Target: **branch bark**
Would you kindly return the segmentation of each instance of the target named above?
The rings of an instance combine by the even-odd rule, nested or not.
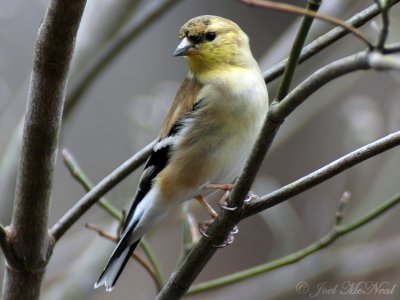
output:
[[[54,0],[49,3],[45,16],[39,29],[35,48],[34,59],[23,133],[23,140],[18,173],[12,220],[10,225],[7,229],[6,245],[3,249],[7,261],[3,286],[2,299],[38,299],[42,280],[54,243],[48,234],[47,225],[57,147],[58,138],[65,95],[65,88],[76,35],[86,2],[85,0],[61,1]]]
[[[311,42],[308,45],[304,47],[300,55],[299,64],[318,53],[340,39],[350,33],[347,30],[341,27],[337,27]],[[373,18],[380,14],[381,10],[375,3],[367,8],[351,17],[345,22],[352,26],[358,28],[365,24]],[[263,73],[266,83],[271,82],[276,79],[283,74],[285,67],[287,63],[288,59],[285,59],[280,62],[267,70]],[[400,0],[392,0],[389,4],[389,6],[393,6],[399,2]]]
[[[272,207],[313,187],[358,164],[370,158],[400,145],[400,130],[360,148],[344,156],[298,180],[283,187],[246,205],[243,213],[242,218],[246,218],[268,208]]]

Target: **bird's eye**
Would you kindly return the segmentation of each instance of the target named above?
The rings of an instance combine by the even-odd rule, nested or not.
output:
[[[206,33],[205,37],[207,41],[213,41],[216,37],[216,33],[214,32],[210,32]]]

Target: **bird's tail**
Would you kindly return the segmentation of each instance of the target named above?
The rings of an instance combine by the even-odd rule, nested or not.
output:
[[[138,244],[139,244],[140,240],[128,246],[122,244],[117,246],[110,258],[107,264],[99,278],[95,283],[94,288],[97,288],[103,285],[106,287],[106,291],[111,292],[115,285],[115,284],[119,277],[127,262],[131,256]]]

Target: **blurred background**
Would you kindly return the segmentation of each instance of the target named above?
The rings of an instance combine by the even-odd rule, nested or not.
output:
[[[65,116],[59,148],[68,148],[94,183],[98,182],[137,151],[155,138],[176,91],[187,70],[184,59],[171,56],[178,42],[177,33],[182,24],[196,15],[213,14],[235,20],[249,36],[253,52],[263,71],[286,57],[299,23],[300,17],[278,12],[249,7],[233,0],[175,0],[114,58]],[[312,96],[290,116],[282,127],[273,147],[265,161],[253,188],[256,194],[263,195],[297,179],[359,147],[398,129],[400,125],[399,74],[369,71],[351,74],[330,83]],[[344,223],[349,223],[400,191],[400,150],[394,149],[355,167],[307,192],[241,223],[240,232],[233,244],[219,251],[197,279],[196,283],[222,276],[279,258],[303,248],[325,235],[334,223],[338,200],[344,191],[350,191],[352,196],[345,210]],[[239,283],[188,297],[192,299],[309,299],[310,295],[302,296],[295,292],[297,282],[308,282],[312,293],[324,281],[329,288],[347,281],[355,282],[368,281],[387,282],[392,286],[399,283],[400,235],[398,231],[399,210],[395,208],[378,220],[340,239],[331,246],[297,263]],[[8,224],[11,216],[20,133],[19,126],[26,103],[36,33],[49,1],[43,0],[10,1],[0,0],[0,128],[0,223]],[[84,227],[84,223],[93,223],[114,234],[118,224],[98,206],[94,206],[58,243],[50,260],[41,299],[153,299],[157,292],[153,282],[145,271],[132,259],[112,293],[91,289],[115,245]],[[80,29],[69,84],[74,87],[93,60],[128,27],[137,24],[166,1],[114,0],[88,1]],[[160,264],[163,274],[167,278],[176,265],[182,250],[181,212],[177,210],[146,236]],[[58,155],[50,219],[50,225],[54,224],[85,192],[71,176]],[[320,67],[336,59],[363,49],[364,45],[349,35],[301,65],[296,72],[294,86]],[[139,174],[137,170],[106,196],[119,209],[128,207],[135,191]],[[375,1],[324,1],[320,11],[346,19]],[[398,4],[391,12],[390,42],[400,41],[399,20],[400,8]],[[398,299],[400,292],[399,286],[392,295],[347,295],[345,299]],[[378,33],[381,19],[377,18],[361,28],[373,41]],[[309,41],[332,28],[317,20],[309,37]],[[196,203],[189,207],[199,221],[209,218]],[[272,99],[279,79],[268,85]],[[287,2],[301,6],[307,5],[305,0]],[[337,299],[337,295],[324,295],[322,299]]]

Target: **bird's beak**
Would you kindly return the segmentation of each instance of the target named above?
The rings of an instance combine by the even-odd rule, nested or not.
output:
[[[175,50],[173,54],[173,56],[190,56],[198,54],[198,52],[193,43],[186,37],[184,38],[183,38]]]

